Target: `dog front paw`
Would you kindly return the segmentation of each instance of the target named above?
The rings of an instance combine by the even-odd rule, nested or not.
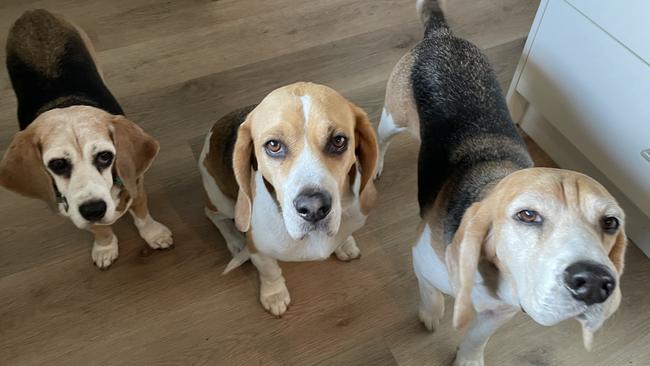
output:
[[[351,236],[349,236],[344,243],[335,250],[335,254],[338,259],[342,261],[350,261],[355,259],[360,258],[361,254],[360,249],[357,247],[355,239]]]
[[[425,309],[420,304],[418,314],[420,320],[428,331],[433,332],[438,328],[440,321],[440,317],[434,315],[432,311]]]
[[[95,242],[92,249],[91,254],[92,259],[94,264],[102,270],[106,269],[117,259],[119,250],[118,251],[117,237],[113,235],[110,244],[106,245],[100,245]]]
[[[281,317],[287,310],[291,300],[288,290],[283,279],[281,279],[272,283],[261,283],[260,292],[260,301],[264,309],[276,317]]]
[[[142,238],[146,241],[149,246],[154,249],[163,249],[168,248],[173,245],[173,239],[171,231],[164,225],[152,219],[151,221],[139,229],[140,234]]]

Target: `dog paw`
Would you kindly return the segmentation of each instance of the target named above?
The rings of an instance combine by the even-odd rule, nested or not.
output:
[[[119,249],[118,251],[117,237],[113,236],[113,237],[109,245],[99,245],[95,242],[92,249],[91,254],[92,259],[94,264],[99,268],[103,270],[108,268],[116,259],[118,256]]]
[[[349,236],[344,243],[335,250],[335,254],[338,259],[342,261],[350,261],[361,257],[361,253],[358,247],[357,247],[355,239],[351,236]]]
[[[420,304],[418,313],[420,321],[422,322],[426,329],[430,332],[434,332],[438,328],[440,321],[440,317],[436,316],[430,311],[424,308]]]
[[[287,310],[291,300],[288,290],[282,279],[279,282],[267,284],[262,283],[260,291],[260,301],[264,309],[276,317],[281,317]]]
[[[173,239],[171,231],[164,225],[156,221],[151,220],[148,224],[142,227],[139,231],[141,236],[147,243],[151,248],[156,249],[163,249],[168,248],[173,245]]]
[[[377,163],[375,173],[374,180],[378,180],[380,178],[383,171],[384,163],[384,159],[382,158],[380,158]]]

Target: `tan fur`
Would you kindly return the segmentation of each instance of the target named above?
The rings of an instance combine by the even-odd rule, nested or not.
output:
[[[508,206],[516,196],[529,191],[544,197],[555,200],[567,208],[576,219],[591,223],[597,221],[602,212],[594,212],[594,208],[588,203],[595,197],[601,203],[617,207],[616,201],[602,186],[592,179],[582,174],[565,170],[545,168],[532,168],[515,172],[498,183],[486,196],[482,201],[473,204],[465,213],[451,245],[446,249],[446,260],[452,284],[456,295],[453,320],[455,327],[460,328],[464,326],[472,319],[473,309],[471,301],[471,291],[474,284],[474,277],[481,258],[493,264],[503,272],[504,268],[496,254],[500,233],[499,228],[505,225],[505,220],[513,220],[504,214]],[[591,225],[596,232],[595,236],[602,238],[602,246],[609,255],[617,270],[618,275],[622,274],[626,240],[623,222],[616,236],[601,234],[597,225]],[[444,217],[444,212],[434,212],[427,214],[433,217]],[[542,239],[549,235],[552,227],[541,233]],[[434,209],[440,209],[444,205],[435,205]],[[441,240],[432,240],[433,244]]]
[[[115,162],[118,174],[122,180],[126,189],[135,197],[138,191],[137,189],[138,179],[148,170],[159,150],[159,146],[158,142],[145,132],[137,125],[122,116],[115,116],[111,121],[111,130],[117,153]]]
[[[385,108],[391,115],[395,124],[398,128],[402,128],[406,127],[411,134],[419,139],[420,138],[419,123],[419,117],[412,89],[411,72],[414,61],[414,57],[410,51],[401,58],[393,69],[387,84],[385,100]]]
[[[308,148],[319,155],[328,169],[338,180],[339,188],[343,189],[348,173],[358,159],[362,169],[361,195],[362,211],[368,213],[375,196],[372,178],[377,159],[378,151],[375,134],[365,112],[331,89],[316,84],[306,83],[296,83],[275,90],[268,95],[247,117],[239,129],[233,155],[233,168],[237,182],[240,188],[235,209],[235,220],[238,230],[245,231],[249,230],[251,210],[251,165],[253,160],[257,161],[260,170],[274,187],[287,177],[293,165],[304,149]],[[263,144],[270,138],[280,138],[288,144],[291,152],[280,162],[268,157],[263,150]],[[349,147],[345,153],[335,156],[326,155],[322,148],[334,133],[342,133],[349,137]],[[319,102],[312,107],[307,123],[305,123],[300,98],[304,94]],[[282,191],[277,191],[278,200],[282,201]]]
[[[37,125],[33,128],[29,128],[16,134],[0,163],[0,185],[19,194],[32,198],[40,199],[46,202],[49,206],[54,207],[56,203],[56,199],[52,181],[42,162],[41,149],[41,134]]]

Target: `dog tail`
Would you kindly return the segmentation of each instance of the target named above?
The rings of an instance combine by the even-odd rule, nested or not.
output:
[[[425,37],[429,36],[429,35],[441,32],[449,32],[449,28],[439,2],[445,0],[416,0],[416,8],[421,20],[425,27]]]
[[[246,247],[243,248],[243,249],[233,256],[233,257],[225,269],[222,273],[222,275],[224,275],[239,267],[250,259],[251,257],[250,253]]]

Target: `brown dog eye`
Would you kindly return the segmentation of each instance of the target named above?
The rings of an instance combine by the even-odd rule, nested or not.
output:
[[[537,212],[533,210],[522,210],[515,215],[516,219],[524,223],[531,224],[540,224],[544,221],[543,220],[542,216]]]
[[[280,141],[276,140],[269,140],[265,145],[265,150],[268,155],[272,157],[280,157],[284,156],[285,152],[285,148],[284,146]]]
[[[620,225],[620,223],[618,219],[614,217],[603,217],[601,220],[601,226],[603,230],[607,233],[611,234],[615,233],[618,229]]]
[[[105,168],[109,166],[110,166],[113,161],[114,156],[112,152],[108,151],[98,153],[95,157],[95,163],[98,168]]]
[[[48,167],[54,174],[59,175],[64,175],[69,176],[71,172],[72,168],[72,166],[70,162],[66,159],[53,159],[48,162]]]
[[[334,154],[338,154],[344,152],[347,148],[348,138],[342,135],[337,135],[332,137],[329,143],[327,148],[328,152]]]

